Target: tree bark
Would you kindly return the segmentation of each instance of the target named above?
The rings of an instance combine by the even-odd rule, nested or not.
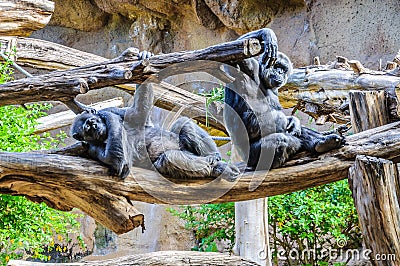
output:
[[[263,266],[272,266],[269,242],[268,210],[268,198],[261,198],[253,200],[237,202],[235,204],[235,233],[236,237],[235,248],[235,254],[252,260]]]
[[[200,50],[157,55],[145,60],[138,60],[137,55],[139,50],[131,48],[127,50],[120,56],[112,60],[63,71],[55,71],[48,74],[13,81],[0,85],[0,104],[5,105],[47,100],[57,100],[65,102],[72,100],[77,95],[88,91],[94,89],[121,84],[130,83],[141,83],[145,81],[153,74],[158,74],[156,79],[161,81],[163,75],[169,76],[175,74],[190,73],[196,71],[201,71],[205,72],[210,71],[210,63],[215,67],[215,62],[229,62],[233,60],[238,60],[257,55],[261,52],[261,45],[259,41],[255,39],[245,39],[221,44],[213,46]],[[214,75],[220,75],[219,77],[223,79],[230,78],[221,71],[216,71],[212,69]],[[167,72],[160,73],[161,70],[169,67]]]
[[[108,60],[102,57],[46,41],[29,38],[0,37],[0,42],[7,51],[11,51],[13,46],[17,48],[17,62],[24,66],[49,70],[60,69],[64,70],[83,66],[88,63],[99,64]],[[206,110],[205,105],[206,99],[204,97],[179,88],[166,82],[161,82],[154,85],[155,105],[161,108],[168,110],[178,111],[183,115],[190,117],[204,124],[206,123],[206,111],[208,112],[216,119],[209,119],[207,122],[211,126],[222,131],[226,131],[222,123],[222,104],[215,102],[210,104]],[[132,94],[135,90],[137,86],[130,84],[120,84],[116,86]],[[14,99],[13,103],[24,103],[24,101],[31,101],[36,99],[28,99]],[[60,100],[65,102],[69,98],[74,97],[74,93],[63,100],[60,96],[54,95],[53,100],[58,100],[57,97],[61,98]],[[37,99],[47,100],[48,97],[37,95]],[[76,82],[79,89],[79,80]],[[249,48],[247,46],[246,50],[248,53]],[[255,52],[254,48],[249,50]],[[70,93],[67,90],[62,92]],[[26,90],[30,91],[29,86]],[[3,104],[11,103],[8,101]],[[252,47],[253,43],[248,45]],[[83,86],[86,86],[83,81]]]
[[[119,258],[100,261],[90,261],[74,263],[38,263],[16,260],[11,260],[8,264],[8,266],[113,266],[117,265],[122,266],[143,266],[141,265],[150,266],[175,266],[198,265],[207,265],[211,266],[224,265],[238,265],[249,266],[258,265],[258,264],[250,260],[240,257],[232,255],[219,253],[209,252],[181,251],[160,251],[156,252],[125,256]]]
[[[382,91],[351,91],[349,95],[349,100],[351,123],[353,128],[354,134],[365,130],[384,125],[390,122],[389,115],[385,91],[381,90]]]
[[[356,159],[355,165],[349,169],[349,181],[353,194],[354,201],[358,212],[361,229],[366,247],[372,251],[370,257],[373,265],[382,266],[391,265],[395,266],[400,265],[400,204],[400,182],[396,166],[393,162],[387,160],[369,156],[359,155]]]
[[[373,265],[379,266],[388,265],[396,265],[400,264],[400,232],[399,228],[400,224],[400,217],[399,194],[400,196],[399,180],[397,168],[392,161],[374,157],[362,155],[357,155],[355,164],[349,169],[349,182],[358,215],[364,242],[367,248],[372,251],[371,261]],[[390,121],[389,116],[389,109],[386,96],[385,91],[369,91],[365,92],[357,91],[352,91],[350,94],[350,106],[351,120],[354,132],[359,132],[387,124]]]
[[[258,199],[235,202],[235,245],[233,249],[235,254],[245,258],[250,259],[256,262],[261,266],[272,266],[269,242],[268,210],[268,198],[260,198]],[[230,158],[232,162],[240,162],[241,159],[236,150],[234,144],[232,148],[232,153]]]
[[[340,149],[322,155],[318,157],[310,157],[303,155],[300,159],[289,161],[287,167],[265,171],[243,174],[237,182],[233,183],[218,179],[214,180],[207,179],[197,180],[166,180],[153,171],[134,167],[130,175],[124,180],[108,176],[108,169],[96,161],[70,155],[84,154],[84,150],[75,150],[80,145],[70,148],[54,151],[45,151],[41,153],[0,153],[0,190],[2,194],[25,195],[36,201],[44,201],[54,208],[66,210],[76,207],[82,210],[107,227],[117,233],[122,233],[131,230],[133,226],[130,219],[128,199],[152,203],[187,204],[196,204],[214,202],[230,202],[254,199],[291,192],[340,180],[347,177],[349,167],[353,165],[356,155],[360,154],[389,159],[394,159],[400,155],[400,121],[391,124],[356,134],[348,137],[348,145]],[[261,179],[262,183],[253,191],[248,189]]]
[[[327,66],[321,66],[317,68],[311,68],[307,67],[303,68],[295,69],[293,74],[290,76],[286,85],[280,89],[279,94],[282,104],[285,108],[292,107],[297,104],[297,99],[306,100],[318,103],[327,103],[338,107],[347,100],[348,96],[349,90],[379,90],[400,88],[400,76],[394,76],[392,72],[374,71],[369,71],[366,73],[356,73],[352,70],[337,69],[333,69]],[[399,98],[399,91],[397,95]]]
[[[0,6],[0,35],[5,36],[29,36],[33,31],[41,29],[49,22],[54,10],[54,2],[46,0],[3,0]]]

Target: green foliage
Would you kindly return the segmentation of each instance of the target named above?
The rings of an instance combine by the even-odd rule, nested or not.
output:
[[[337,182],[284,195],[275,196],[269,198],[269,221],[273,228],[273,233],[271,236],[273,241],[272,245],[276,256],[279,249],[284,249],[286,257],[291,250],[298,250],[297,254],[301,254],[305,250],[312,250],[316,255],[316,260],[313,256],[301,258],[300,256],[298,263],[306,265],[324,265],[322,262],[328,261],[329,257],[323,249],[338,249],[358,248],[361,241],[361,237],[358,226],[358,217],[353,202],[352,196],[346,180]]]
[[[209,125],[208,120],[210,115],[212,116],[212,114],[210,114],[209,110],[210,105],[214,102],[219,102],[223,103],[224,101],[224,88],[221,84],[220,87],[213,88],[211,91],[205,93],[201,93],[199,94],[205,97],[206,97],[206,101],[205,105],[206,109],[206,126],[208,127]]]
[[[13,72],[13,68],[11,67],[13,62],[13,61],[9,59],[0,63],[0,84],[4,83],[12,79]],[[15,55],[15,48],[13,52]],[[1,57],[0,61],[3,60]],[[1,45],[0,43],[0,47],[1,49]]]
[[[50,208],[43,203],[40,204],[32,202],[23,197],[18,197],[7,195],[0,195],[0,265],[5,265],[10,259],[23,258],[31,258],[45,260],[49,260],[51,256],[43,255],[58,245],[54,243],[63,241],[63,243],[71,241],[69,237],[70,234],[79,232],[79,224],[76,220],[77,214],[58,211]],[[49,104],[32,104],[25,108],[14,106],[6,106],[0,107],[0,151],[17,152],[53,148],[59,145],[67,135],[64,133],[60,133],[54,138],[47,134],[37,135],[33,134],[35,127],[37,124],[36,119],[44,115],[44,111],[51,107]],[[7,62],[0,63],[0,82],[10,81],[12,72],[10,69],[11,62]],[[79,244],[83,245],[82,237],[78,237]]]
[[[327,265],[329,257],[320,252],[324,249],[339,249],[359,248],[361,241],[361,237],[358,226],[358,218],[346,180],[289,194],[276,196],[268,198],[269,212],[269,222],[273,229],[270,235],[275,258],[277,260],[277,251],[283,250],[286,257],[291,250],[296,250],[296,254],[301,254],[306,250],[315,250],[316,259],[300,257],[296,265]],[[234,230],[234,203],[226,203],[222,204],[210,204],[191,206],[182,206],[179,210],[169,209],[171,213],[185,221],[185,228],[193,231],[197,241],[193,250],[206,251],[217,251],[216,240],[227,240],[229,244],[229,250],[233,249],[235,239]],[[337,263],[333,265],[339,266],[343,264]]]
[[[26,108],[14,106],[6,106],[0,107],[0,117],[3,117],[0,121],[0,150],[4,151],[21,152],[32,150],[37,150],[54,148],[62,143],[66,137],[65,131],[57,134],[55,138],[51,137],[49,133],[45,133],[41,135],[33,134],[37,123],[36,119],[45,115],[46,115],[45,110],[51,108],[51,104],[33,104],[26,107]]]
[[[43,203],[40,204],[32,202],[23,197],[18,197],[7,195],[0,195],[0,262],[4,265],[11,259],[25,258],[29,257],[47,261],[51,257],[43,254],[54,248],[57,241],[71,241],[68,234],[79,233],[79,224],[76,220],[77,215],[72,213],[57,211],[48,207]]]
[[[185,221],[185,228],[193,231],[196,239],[196,245],[192,250],[208,252],[218,252],[216,240],[228,241],[228,250],[231,251],[234,245],[235,237],[234,219],[235,215],[234,203],[223,203],[219,204],[207,204],[192,206],[189,205],[185,206],[181,206],[179,210],[171,209],[167,209],[175,216],[177,216]]]

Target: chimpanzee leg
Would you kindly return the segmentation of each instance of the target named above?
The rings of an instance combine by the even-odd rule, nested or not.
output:
[[[279,133],[274,133],[264,137],[257,141],[252,143],[250,147],[250,152],[249,157],[248,166],[254,170],[267,170],[271,168],[276,168],[281,166],[294,154],[300,149],[301,145],[300,140],[296,137],[289,134]]]
[[[181,117],[172,125],[171,131],[179,135],[179,140],[180,148],[183,150],[189,151],[194,154],[200,156],[211,156],[217,161],[221,160],[221,156],[215,143],[211,138],[207,132],[201,128],[194,122],[189,118],[185,117]]]
[[[329,151],[333,149],[339,148],[345,143],[344,137],[336,134],[332,134],[324,135],[318,132],[303,126],[302,127],[302,134],[298,137],[301,141],[302,149],[315,153],[323,153]]]
[[[194,155],[187,151],[175,150],[169,150],[160,155],[160,157],[153,163],[155,167],[159,172],[159,173],[168,177],[177,178],[199,178],[210,177],[215,178],[220,177],[229,181],[234,181],[239,174],[239,170],[234,166],[222,161],[210,161],[208,157],[202,157]]]

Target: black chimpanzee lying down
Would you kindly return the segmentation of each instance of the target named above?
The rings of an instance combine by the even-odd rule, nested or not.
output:
[[[89,110],[76,117],[71,128],[71,134],[75,139],[86,142],[89,146],[89,156],[109,166],[111,174],[124,178],[129,174],[131,166],[157,170],[162,175],[175,178],[189,178],[220,177],[229,181],[234,181],[240,173],[237,167],[222,161],[216,145],[207,132],[202,129],[187,117],[180,117],[173,125],[170,132],[147,124],[153,104],[153,92],[152,85],[142,84],[135,92],[133,106],[125,108],[107,108],[99,111]]]

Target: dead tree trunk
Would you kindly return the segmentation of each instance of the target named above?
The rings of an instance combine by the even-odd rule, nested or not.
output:
[[[399,265],[400,261],[400,209],[399,205],[400,185],[397,168],[391,161],[374,157],[362,155],[358,155],[354,166],[350,168],[349,175],[349,183],[352,190],[353,197],[358,214],[365,244],[372,252],[371,262],[375,265]],[[350,108],[352,125],[355,132],[359,132],[389,123],[389,113],[385,93],[384,91],[366,92],[355,91],[350,93]]]
[[[355,134],[356,133],[369,129],[388,124],[390,120],[388,111],[386,98],[385,91],[381,90],[382,91],[368,91],[364,92],[360,91],[351,91],[349,95],[351,123]]]
[[[349,178],[355,204],[358,212],[361,228],[366,246],[372,253],[370,256],[373,265],[382,266],[391,265],[395,266],[400,265],[400,207],[399,203],[400,187],[400,182],[396,166],[392,161],[361,155],[356,158],[355,166],[350,167]]]
[[[0,85],[0,105],[15,104],[45,100],[56,100],[67,102],[73,99],[77,95],[88,91],[94,89],[121,84],[130,83],[136,83],[140,84],[152,75],[158,73],[169,66],[168,75],[187,73],[198,71],[208,72],[213,61],[220,62],[228,62],[242,59],[258,55],[261,51],[261,45],[259,41],[255,39],[245,39],[221,44],[213,46],[200,50],[157,55],[145,60],[138,61],[137,55],[139,51],[136,49],[128,49],[122,55],[115,59],[69,70],[61,71],[55,71],[48,74],[13,81]],[[230,79],[221,71],[215,71],[215,69],[211,69],[213,75],[216,75],[223,80]],[[198,64],[195,60],[206,60]],[[186,65],[178,64],[192,62]]]
[[[47,0],[2,0],[0,7],[0,35],[7,36],[29,36],[34,31],[43,28],[49,22],[54,10],[54,2]]]
[[[400,77],[391,72],[377,72],[356,74],[350,69],[335,69],[330,66],[297,68],[290,78],[288,84],[279,90],[280,103],[286,108],[294,107],[300,102],[298,108],[317,119],[322,116],[325,121],[331,121],[337,123],[345,123],[349,121],[348,115],[338,107],[347,99],[349,89],[360,89],[367,90],[400,86]],[[102,57],[46,41],[29,38],[0,37],[0,43],[10,51],[14,45],[17,49],[17,62],[23,66],[32,67],[39,69],[51,70],[60,69],[65,70],[74,67],[81,67],[89,63],[100,63],[108,60]],[[205,109],[203,105],[204,98],[186,91],[164,83],[155,87],[155,98],[160,100],[154,102],[156,106],[169,110],[186,107],[182,112],[183,115],[197,117],[199,121],[204,122]],[[119,84],[118,87],[131,92],[135,90],[135,86],[127,84],[123,85]],[[210,124],[218,129],[222,129],[221,125],[212,120]],[[211,106],[211,111],[214,115],[219,106]]]

